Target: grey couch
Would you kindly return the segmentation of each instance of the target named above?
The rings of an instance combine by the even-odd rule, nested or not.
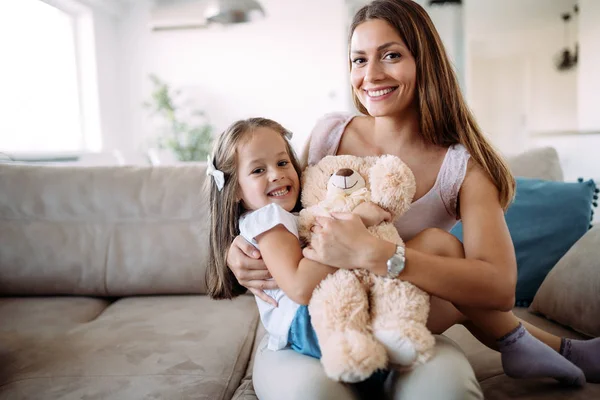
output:
[[[205,295],[204,274],[207,252],[207,209],[202,193],[205,171],[203,164],[166,167],[101,167],[87,168],[35,166],[0,164],[0,399],[256,399],[252,386],[252,359],[263,332],[252,296],[242,296],[232,301],[212,301]],[[462,327],[454,327],[446,333],[464,349],[475,370],[488,399],[600,399],[600,385],[589,385],[583,390],[566,390],[550,380],[514,381],[502,373],[499,355],[480,344]],[[563,179],[555,152],[545,150],[511,159],[511,165],[517,174],[553,179]],[[575,337],[582,336],[523,309],[515,309],[518,315],[555,333]]]

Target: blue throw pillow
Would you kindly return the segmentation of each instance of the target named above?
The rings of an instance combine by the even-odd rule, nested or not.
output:
[[[518,277],[516,291],[516,306],[528,306],[548,273],[579,238],[584,235],[589,228],[593,214],[592,207],[598,191],[593,180],[574,182],[558,182],[516,177],[516,197],[504,216],[515,247],[518,271]],[[458,223],[450,232],[462,241],[462,224]]]

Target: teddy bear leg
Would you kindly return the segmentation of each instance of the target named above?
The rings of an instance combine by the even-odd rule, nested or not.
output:
[[[387,357],[385,348],[374,338],[369,328],[369,307],[367,291],[364,285],[358,277],[350,271],[340,270],[322,281],[313,293],[309,306],[312,324],[318,337],[322,355],[321,362],[327,376],[334,380],[352,383],[363,381],[372,375],[376,370],[385,368],[387,364]]]
[[[375,337],[383,344],[387,351],[390,363],[400,366],[408,367],[425,362],[431,357],[435,342],[435,338],[426,327],[426,323],[429,311],[429,296],[412,284],[395,279],[390,279],[382,277],[374,277],[371,295],[371,312],[372,324]]]

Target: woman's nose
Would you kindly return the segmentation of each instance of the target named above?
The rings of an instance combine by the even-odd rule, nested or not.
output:
[[[376,61],[372,61],[366,65],[365,80],[371,82],[375,82],[379,80],[383,79],[383,75],[384,75],[382,67],[380,63]]]

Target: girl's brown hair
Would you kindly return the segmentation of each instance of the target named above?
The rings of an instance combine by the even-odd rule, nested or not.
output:
[[[412,0],[376,0],[358,10],[351,24],[348,41],[349,45],[356,27],[365,21],[376,19],[384,20],[393,27],[403,39],[416,62],[417,76],[417,89],[415,94],[420,120],[421,133],[426,141],[434,145],[448,146],[458,143],[464,145],[472,157],[490,177],[499,191],[499,200],[505,211],[513,199],[515,190],[515,180],[507,165],[482,133],[464,99],[452,67],[442,42],[429,16],[421,6]],[[361,113],[368,115],[368,111],[360,102],[353,89],[352,93],[354,104]]]
[[[279,133],[285,138],[289,132],[277,122],[264,118],[251,118],[233,123],[229,128],[218,137],[213,147],[212,160],[214,167],[224,173],[225,183],[220,192],[211,176],[207,178],[210,213],[210,241],[209,260],[206,272],[206,282],[209,296],[215,299],[230,299],[246,292],[246,288],[239,284],[226,262],[227,252],[234,239],[239,233],[239,219],[244,211],[238,198],[237,151],[240,145],[248,141],[259,128],[269,128]],[[300,165],[294,152],[288,140],[285,140],[286,146],[291,162],[299,177],[301,173]],[[299,208],[300,204],[299,195],[295,210]]]

